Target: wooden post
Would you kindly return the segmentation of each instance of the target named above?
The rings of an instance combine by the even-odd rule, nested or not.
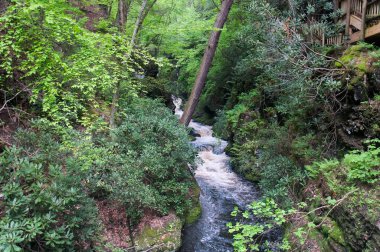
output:
[[[227,19],[233,0],[223,0],[218,16],[214,25],[214,29],[211,34],[206,48],[204,54],[200,68],[188,102],[186,104],[184,112],[180,119],[180,123],[188,126],[189,123],[197,105],[206,81],[207,75],[212,63],[217,47],[221,33],[221,29],[222,29]]]
[[[325,46],[325,32],[323,28],[322,31],[322,46]]]
[[[346,13],[346,21],[345,34],[347,42],[349,43],[350,37],[350,23],[351,7],[351,0],[347,0]]]
[[[334,14],[335,15],[339,8],[339,1],[338,0],[334,0],[333,2]],[[338,18],[336,17],[334,17],[334,22],[337,23],[338,22]]]
[[[366,20],[367,4],[367,0],[363,0],[362,13],[362,18],[361,31],[361,35],[360,39],[364,41],[365,40],[366,24]]]

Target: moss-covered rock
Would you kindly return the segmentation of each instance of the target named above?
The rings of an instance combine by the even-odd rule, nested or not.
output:
[[[374,62],[378,61],[378,55],[375,51],[375,47],[373,45],[364,43],[359,43],[359,44],[349,47],[343,54],[336,63],[335,62],[336,67],[345,67],[353,70],[359,73],[367,73],[371,71],[371,68]]]
[[[318,251],[332,251],[328,249],[328,243],[326,239],[316,230],[310,230],[310,232],[304,234],[301,238],[295,235],[298,229],[308,230],[307,226],[308,220],[305,216],[297,215],[292,218],[290,223],[285,230],[284,238],[289,241],[291,247],[291,251],[317,252]]]
[[[343,75],[342,82],[345,86],[349,92],[349,97],[353,93],[353,97],[356,102],[360,102],[368,100],[371,94],[370,89],[372,89],[373,84],[371,80],[369,80],[371,75],[375,74],[379,66],[380,54],[380,50],[374,47],[373,45],[364,43],[358,43],[360,44],[349,47],[338,60],[335,64],[336,67],[340,67],[345,70]]]
[[[185,214],[184,217],[184,221],[186,225],[189,225],[193,223],[199,219],[202,213],[202,210],[199,198],[200,196],[201,190],[197,183],[195,182],[194,181],[194,185],[190,188],[189,197],[191,197],[191,206],[187,209]]]
[[[140,223],[138,230],[134,236],[135,242],[136,251],[144,251],[148,250],[153,252],[164,251],[176,251],[181,245],[181,235],[182,223],[179,217],[172,213],[167,216],[153,218],[144,222]]]
[[[360,44],[349,47],[338,60],[335,65],[342,68],[342,75],[341,82],[346,91],[345,100],[342,104],[341,110],[336,116],[338,141],[349,148],[361,149],[363,147],[361,142],[363,138],[378,138],[380,135],[380,121],[378,115],[380,111],[380,107],[378,101],[380,90],[380,49],[372,45],[364,43],[358,43]]]
[[[202,211],[199,199],[201,189],[195,181],[190,188],[188,196],[192,202],[183,216],[179,217],[173,213],[162,217],[152,213],[146,213],[144,217],[138,226],[137,230],[134,235],[136,251],[144,251],[148,250],[153,252],[158,251],[175,251],[179,249],[181,245],[182,228],[184,224],[191,224],[198,220]]]
[[[344,236],[345,240],[350,247],[355,251],[380,251],[380,230],[376,223],[373,222],[372,218],[368,214],[368,210],[363,211],[357,207],[354,208],[351,204],[347,203],[339,206],[334,209],[332,216],[340,226]],[[336,238],[336,235],[340,236],[340,233],[331,234]]]
[[[337,243],[342,246],[347,246],[347,244],[345,240],[343,231],[342,230],[337,223],[330,218],[326,218],[321,228],[321,231],[324,236],[327,237],[327,241],[335,247],[336,247],[335,243]]]
[[[333,239],[336,242],[342,245],[345,245],[346,243],[344,237],[344,235],[342,231],[339,226],[338,226],[336,222],[333,222],[333,226],[330,229],[328,233],[329,233],[329,238]]]

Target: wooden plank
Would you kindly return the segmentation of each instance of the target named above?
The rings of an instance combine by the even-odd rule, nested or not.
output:
[[[366,29],[365,34],[365,38],[371,37],[380,33],[380,23],[377,24]]]
[[[361,16],[363,12],[362,13],[362,9],[363,5],[362,6],[363,1],[361,0],[353,0],[348,2],[352,2],[351,5],[351,13]]]
[[[360,30],[362,29],[362,19],[354,15],[350,15],[350,25],[351,25]]]
[[[365,32],[365,38],[368,38],[373,36],[376,35],[380,34],[380,23],[366,29]],[[361,31],[354,33],[350,36],[350,43],[353,43],[359,41],[361,37]]]

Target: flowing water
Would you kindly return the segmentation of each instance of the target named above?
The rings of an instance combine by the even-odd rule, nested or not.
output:
[[[226,141],[213,137],[212,127],[191,121],[189,127],[193,128],[194,132],[199,135],[192,143],[198,150],[200,161],[195,170],[195,177],[201,189],[201,193],[200,200],[202,208],[202,217],[195,223],[185,228],[183,232],[183,244],[180,252],[214,252],[233,251],[231,238],[226,227],[226,223],[234,221],[230,214],[235,205],[243,208],[254,200],[258,198],[258,192],[254,185],[243,179],[231,170],[229,163],[230,157],[223,151],[227,145]],[[176,115],[181,117],[182,113],[180,109],[182,100],[178,99],[173,99],[176,106]]]

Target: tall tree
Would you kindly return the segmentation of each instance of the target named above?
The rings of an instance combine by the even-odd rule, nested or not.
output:
[[[131,40],[131,44],[132,48],[134,46],[137,35],[138,32],[143,21],[142,19],[144,15],[145,10],[148,0],[143,0],[139,13],[138,17],[137,17],[134,29]]]
[[[151,4],[147,7],[148,0],[143,0],[141,6],[138,17],[137,17],[132,37],[130,43],[131,50],[130,51],[127,55],[128,58],[130,58],[132,52],[135,45],[137,36],[143,22],[145,18],[157,0],[153,0]],[[115,128],[115,119],[117,111],[117,105],[119,100],[120,94],[120,81],[116,86],[114,91],[112,103],[111,107],[110,122],[110,126],[111,128]],[[120,11],[120,2],[124,2],[124,0],[119,0],[119,9]],[[131,1],[128,1],[130,7]],[[124,4],[122,3],[121,3],[122,6]],[[123,11],[123,6],[122,9]]]
[[[131,44],[135,44],[135,41],[137,37],[139,31],[145,19],[154,5],[157,1],[158,0],[153,0],[149,6],[148,4],[148,0],[143,0],[139,14],[135,24],[135,26],[132,37],[131,42]]]
[[[119,30],[123,32],[125,29],[125,28],[127,21],[129,11],[133,0],[119,0],[118,3],[118,8],[116,22],[117,20],[117,25],[119,28]]]
[[[198,103],[200,96],[205,85],[205,82],[217,48],[222,29],[227,19],[230,10],[234,0],[223,0],[221,8],[215,23],[213,31],[209,39],[208,44],[205,50],[201,65],[194,85],[192,91],[191,95],[187,103],[186,102],[185,110],[179,122],[187,126],[188,126],[192,116]]]

